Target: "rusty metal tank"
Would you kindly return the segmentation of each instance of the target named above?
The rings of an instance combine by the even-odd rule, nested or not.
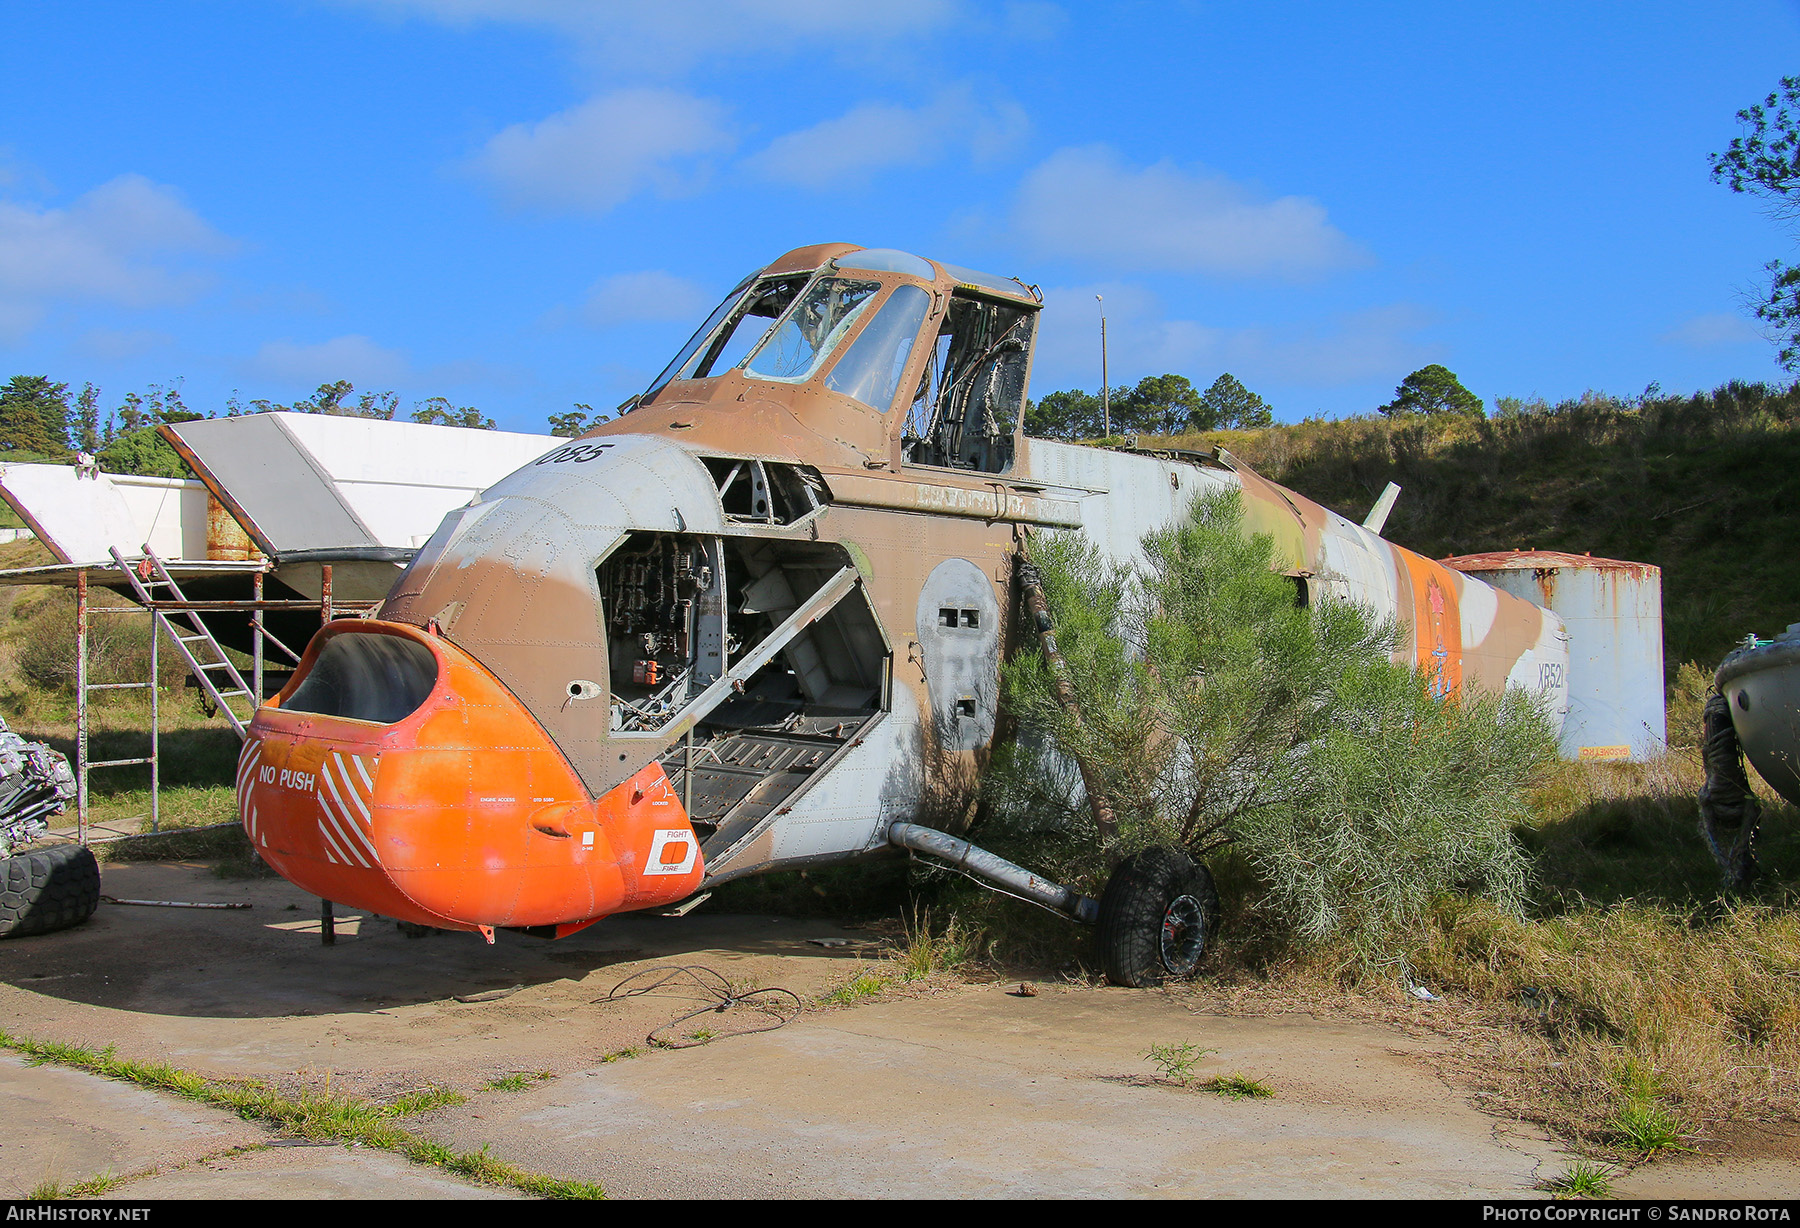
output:
[[[1553,551],[1515,550],[1461,556],[1442,560],[1445,566],[1483,580],[1497,588],[1557,613],[1569,634],[1569,712],[1561,734],[1560,750],[1567,759],[1644,761],[1666,746],[1660,569],[1654,565]]]

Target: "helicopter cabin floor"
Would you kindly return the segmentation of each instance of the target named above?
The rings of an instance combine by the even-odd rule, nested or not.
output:
[[[703,839],[703,850],[712,858],[750,832],[766,815],[782,806],[849,747],[879,713],[867,708],[827,708],[791,702],[741,700],[722,706],[697,733],[691,749],[685,741],[677,742],[659,761]]]
[[[532,1172],[599,1183],[614,1197],[1172,1197],[1229,1196],[1532,1197],[1574,1159],[1525,1124],[1488,1115],[1445,1073],[1444,1040],[1354,1019],[1206,1014],[1196,993],[1133,991],[1044,979],[959,984],[837,1008],[814,1005],[781,1030],[732,1035],[746,1016],[705,1013],[682,1032],[719,1031],[696,1048],[654,1048],[645,1037],[705,1001],[671,983],[662,992],[607,1000],[632,975],[660,965],[705,965],[742,987],[785,986],[811,1003],[879,956],[868,934],[813,920],[708,914],[614,917],[557,943],[503,932],[493,947],[468,934],[406,938],[391,921],[340,911],[335,946],[320,944],[317,901],[278,879],[219,879],[203,863],[109,863],[103,889],[114,898],[252,905],[230,910],[104,905],[89,923],[60,933],[0,943],[0,1029],[14,1037],[103,1049],[217,1078],[257,1078],[288,1089],[325,1087],[378,1104],[433,1086],[467,1095],[466,1103],[402,1118],[404,1128],[462,1151],[480,1149]],[[115,1198],[383,1196],[462,1197],[482,1191],[444,1173],[359,1149],[299,1146],[217,1110],[64,1067],[27,1067],[17,1054],[0,1054],[8,1127],[0,1136],[0,1192],[17,1197],[52,1181],[65,1189],[110,1172]],[[1692,1155],[1639,1168],[1614,1186],[1637,1197],[1795,1197],[1794,1139],[1769,1137],[1727,1157]],[[1272,1098],[1235,1100],[1155,1080],[1149,1050],[1187,1044],[1199,1049],[1198,1075],[1242,1073],[1272,1088]]]

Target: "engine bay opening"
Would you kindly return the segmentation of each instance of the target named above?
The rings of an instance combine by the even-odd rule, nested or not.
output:
[[[612,724],[615,735],[657,734],[684,717],[694,717],[693,734],[674,741],[661,760],[712,857],[716,838],[729,842],[746,833],[834,760],[888,706],[892,653],[847,551],[836,543],[639,531],[631,535],[599,566],[598,577],[608,638]]]
[[[629,536],[599,567],[597,577],[607,635],[613,730],[654,733],[723,683],[708,708],[754,696],[794,708],[809,705],[847,711],[878,710],[885,691],[887,645],[855,575],[847,550],[834,544],[640,531]],[[796,613],[847,571],[841,589],[805,626],[789,626]],[[772,656],[746,672],[742,664],[757,655],[772,635],[780,636]]]

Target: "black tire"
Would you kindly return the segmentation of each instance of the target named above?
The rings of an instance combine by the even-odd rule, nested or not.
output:
[[[1218,926],[1219,900],[1210,872],[1179,849],[1154,846],[1124,859],[1109,881],[1100,901],[1098,935],[1105,975],[1112,984],[1136,988],[1156,986],[1170,980],[1191,979]]]
[[[81,845],[62,845],[20,854],[0,862],[0,937],[21,937],[52,932],[82,923],[94,913],[100,901],[100,873],[94,854]]]

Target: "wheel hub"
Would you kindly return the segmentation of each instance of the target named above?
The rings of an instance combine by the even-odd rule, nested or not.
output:
[[[1183,894],[1170,902],[1165,910],[1160,935],[1160,956],[1164,967],[1173,977],[1184,978],[1191,976],[1197,968],[1206,942],[1204,910],[1195,895]]]

